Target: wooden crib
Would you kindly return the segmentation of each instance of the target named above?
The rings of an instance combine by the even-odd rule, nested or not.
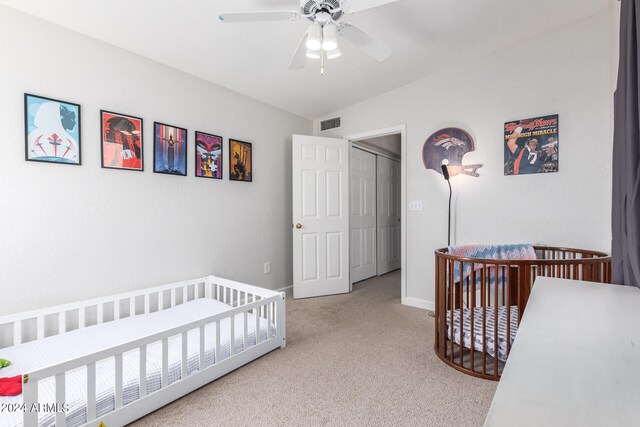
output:
[[[467,374],[486,379],[499,380],[528,300],[535,277],[540,276],[609,283],[611,279],[611,258],[605,253],[587,250],[542,246],[534,246],[537,260],[476,259],[460,257],[449,254],[446,248],[435,250],[436,267],[435,272],[436,294],[435,317],[435,352],[445,363]]]

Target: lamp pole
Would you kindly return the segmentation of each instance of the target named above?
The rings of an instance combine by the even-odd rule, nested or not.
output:
[[[444,178],[447,181],[449,188],[448,213],[448,238],[447,243],[449,247],[450,245],[451,223],[451,208],[452,192],[452,188],[450,182],[450,177],[447,165],[443,164],[441,165]]]

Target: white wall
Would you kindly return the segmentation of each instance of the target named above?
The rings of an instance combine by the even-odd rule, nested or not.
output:
[[[0,116],[2,120],[0,174],[0,315],[14,312],[206,275],[211,273],[275,289],[291,285],[291,224],[290,142],[292,133],[311,134],[313,123],[160,64],[12,10],[0,6],[0,51],[4,60],[0,69]],[[23,93],[27,92],[82,104],[82,167],[24,161]],[[254,183],[229,182],[225,157],[225,181],[194,178],[194,130],[216,133],[225,137],[224,151],[228,152],[227,137],[254,142]],[[144,173],[100,168],[100,108],[144,118]],[[188,177],[180,177],[152,173],[153,120],[188,128]],[[271,260],[271,275],[263,275],[263,262]]]
[[[483,57],[471,60],[463,67],[448,70],[335,113],[342,116],[340,135],[350,135],[401,124],[407,124],[407,201],[424,200],[424,211],[409,211],[407,217],[407,296],[416,306],[431,307],[434,299],[434,249],[446,246],[448,188],[442,176],[424,168],[421,157],[423,143],[431,133],[445,126],[458,126],[470,131],[476,142],[476,151],[465,156],[465,163],[485,163],[478,178],[459,176],[451,180],[457,197],[455,209],[455,244],[531,242],[610,251],[611,175],[610,171],[611,145],[610,131],[612,106],[610,52],[611,21],[608,10],[600,14]],[[560,114],[560,173],[526,176],[503,176],[503,126],[506,121],[554,113]]]

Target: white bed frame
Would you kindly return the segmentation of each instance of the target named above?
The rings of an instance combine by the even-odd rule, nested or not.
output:
[[[38,423],[38,413],[27,410],[38,402],[38,381],[55,376],[56,403],[62,405],[65,401],[65,372],[86,366],[87,378],[87,423],[83,426],[99,426],[102,421],[108,427],[125,425],[177,399],[206,384],[277,348],[286,347],[285,322],[285,294],[213,276],[202,278],[28,312],[0,317],[0,326],[11,327],[13,331],[12,346],[33,340],[23,338],[31,333],[36,340],[105,322],[116,321],[133,315],[137,316],[173,307],[198,298],[212,298],[234,307],[227,311],[114,347],[31,372],[23,373],[23,400],[27,409],[23,418],[24,427],[36,427]],[[96,419],[96,362],[111,357],[115,357],[115,410]],[[140,398],[123,406],[123,353],[136,349],[140,350]],[[229,358],[218,361],[220,350],[220,325],[222,320],[230,318],[231,337],[235,337],[233,316],[244,314],[243,350],[236,353],[232,340]],[[162,360],[161,389],[147,395],[146,378],[146,345],[162,342]],[[177,335],[182,335],[182,355],[181,378],[168,385],[168,338]],[[187,376],[187,332],[199,329],[199,370]],[[215,364],[205,367],[205,348],[204,333],[205,325],[215,324],[216,333]],[[266,340],[259,341],[258,326],[261,317],[275,327],[275,337],[268,333]],[[248,346],[248,313],[256,314],[256,345]],[[65,412],[57,412],[55,426],[62,427],[66,425]],[[0,348],[10,346],[0,340]]]

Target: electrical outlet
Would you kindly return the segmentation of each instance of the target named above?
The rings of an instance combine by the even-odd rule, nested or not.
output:
[[[422,200],[415,200],[409,202],[409,210],[412,211],[422,211],[423,209],[423,204]]]
[[[266,274],[270,274],[271,272],[271,265],[269,261],[264,263],[264,273]]]

